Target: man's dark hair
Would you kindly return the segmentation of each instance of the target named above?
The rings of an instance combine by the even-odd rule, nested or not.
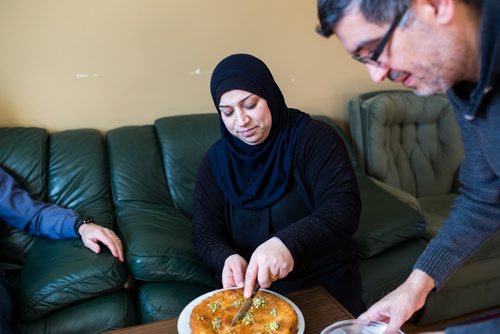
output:
[[[344,16],[350,6],[359,6],[360,11],[368,22],[380,24],[389,23],[393,20],[396,15],[400,13],[406,8],[410,8],[412,0],[318,0],[317,4],[318,8],[318,17],[320,22],[316,29],[319,34],[325,37],[329,37],[334,33],[333,28]],[[480,8],[483,0],[459,0],[469,5]]]

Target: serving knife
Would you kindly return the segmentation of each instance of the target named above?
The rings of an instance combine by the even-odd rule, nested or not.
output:
[[[256,281],[255,284],[251,297],[245,299],[245,301],[232,321],[230,325],[230,327],[234,326],[236,323],[242,319],[251,307],[253,303],[253,299],[260,288],[258,281]]]

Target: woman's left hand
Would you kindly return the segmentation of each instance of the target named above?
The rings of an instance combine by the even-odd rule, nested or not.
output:
[[[244,277],[247,266],[247,262],[244,258],[237,254],[233,254],[226,259],[224,265],[222,273],[222,282],[223,288],[239,287],[243,287],[244,281]]]
[[[247,298],[251,296],[256,280],[258,281],[261,287],[268,288],[272,282],[285,277],[293,270],[294,262],[292,255],[283,242],[278,237],[273,237],[260,245],[252,254],[246,273],[245,278],[244,296]]]

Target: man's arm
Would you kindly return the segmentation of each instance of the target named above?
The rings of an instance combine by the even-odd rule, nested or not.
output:
[[[79,216],[76,211],[62,208],[58,206],[33,199],[28,192],[20,187],[17,183],[10,175],[0,168],[0,217],[2,221],[11,226],[29,233],[53,239],[70,238],[78,237],[78,233],[74,230],[74,226]]]
[[[52,204],[34,200],[26,190],[22,189],[10,175],[0,168],[0,219],[8,225],[35,235],[43,236],[52,239],[76,238],[81,236],[84,245],[96,253],[100,252],[99,241],[108,247],[113,255],[123,262],[123,252],[121,242],[114,232],[108,229],[92,223],[82,225],[75,231],[75,226],[82,217],[74,210],[68,209]]]
[[[361,315],[358,319],[382,321],[385,322],[390,321],[386,332],[390,333],[392,331],[396,332],[412,314],[418,310],[424,305],[428,294],[435,286],[433,279],[429,275],[422,271],[415,269],[410,275],[407,280],[396,289],[375,304],[366,312]]]

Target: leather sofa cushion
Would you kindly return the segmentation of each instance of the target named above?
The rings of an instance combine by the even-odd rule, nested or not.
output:
[[[359,227],[354,237],[356,241],[358,254],[359,258],[370,258],[396,245],[408,240],[417,238],[422,235],[425,229],[425,222],[423,217],[419,212],[397,199],[391,194],[377,186],[369,177],[357,175],[362,203],[362,208]]]
[[[187,217],[191,218],[192,214],[192,199],[195,182],[199,166],[205,153],[216,140],[220,137],[219,122],[219,116],[215,113],[211,114],[191,115],[169,117],[158,119],[155,123],[167,173],[167,181],[174,206],[180,209]]]
[[[110,228],[114,228],[112,200],[111,196],[104,140],[100,132],[94,129],[81,129],[77,130],[71,130],[50,134],[50,154],[48,180],[48,192],[45,200],[69,208],[75,209],[80,213],[95,216],[99,215],[109,217],[105,219],[95,220],[98,224]]]
[[[25,265],[21,273],[19,284],[16,290],[16,309],[21,321],[26,322],[34,321],[55,311],[84,300],[91,299],[122,288],[126,281],[128,276],[125,266],[115,259],[107,249],[103,249],[100,254],[96,254],[84,247],[81,241],[77,239],[53,240],[38,238],[33,248],[26,258]]]
[[[70,333],[87,334],[100,333],[118,328],[133,326],[137,324],[137,317],[133,302],[130,297],[128,291],[123,290],[112,293],[90,300],[73,305],[52,313],[45,317],[32,322],[19,324],[17,330],[16,334],[36,334],[59,333]]]
[[[149,282],[151,283],[141,284],[138,287],[138,302],[140,313],[140,317],[141,323],[153,322],[171,318],[179,315],[187,304],[199,296],[214,289],[204,285],[192,284],[177,282]]]
[[[211,278],[207,269],[197,257],[191,242],[191,220],[173,205],[167,178],[172,178],[170,169],[172,162],[164,167],[164,154],[159,143],[157,129],[152,126],[137,126],[120,128],[109,131],[106,138],[110,165],[111,181],[116,209],[116,217],[126,254],[126,261],[131,274],[137,279],[145,281],[182,281],[195,283],[210,284]],[[174,163],[183,164],[182,160]],[[176,187],[184,187],[181,183]],[[172,197],[176,194],[174,189]],[[179,182],[185,182],[182,178]]]
[[[108,152],[110,171],[111,183],[113,194],[113,198],[117,214],[120,215],[120,210],[131,205],[149,204],[163,206],[171,205],[171,201],[168,187],[166,181],[166,172],[163,166],[163,160],[155,129],[152,125],[147,126],[132,126],[119,128],[108,131],[106,135],[106,141]]]
[[[416,238],[403,243],[399,244],[384,251],[372,258],[364,259],[360,262],[360,271],[362,279],[362,287],[363,299],[367,307],[372,305],[397,287],[406,280],[411,271],[414,264],[428,243],[422,238]]]
[[[31,196],[37,199],[44,199],[46,191],[48,156],[48,132],[44,129],[15,127],[13,128],[0,128],[0,162],[6,171],[16,179],[20,186],[27,190]]]
[[[127,253],[127,262],[130,272],[136,279],[146,281],[167,281],[199,283],[208,285],[212,284],[210,273],[197,256],[191,241],[191,222],[176,209],[170,206],[156,206],[143,204],[139,207],[133,206],[121,210],[118,221]]]

